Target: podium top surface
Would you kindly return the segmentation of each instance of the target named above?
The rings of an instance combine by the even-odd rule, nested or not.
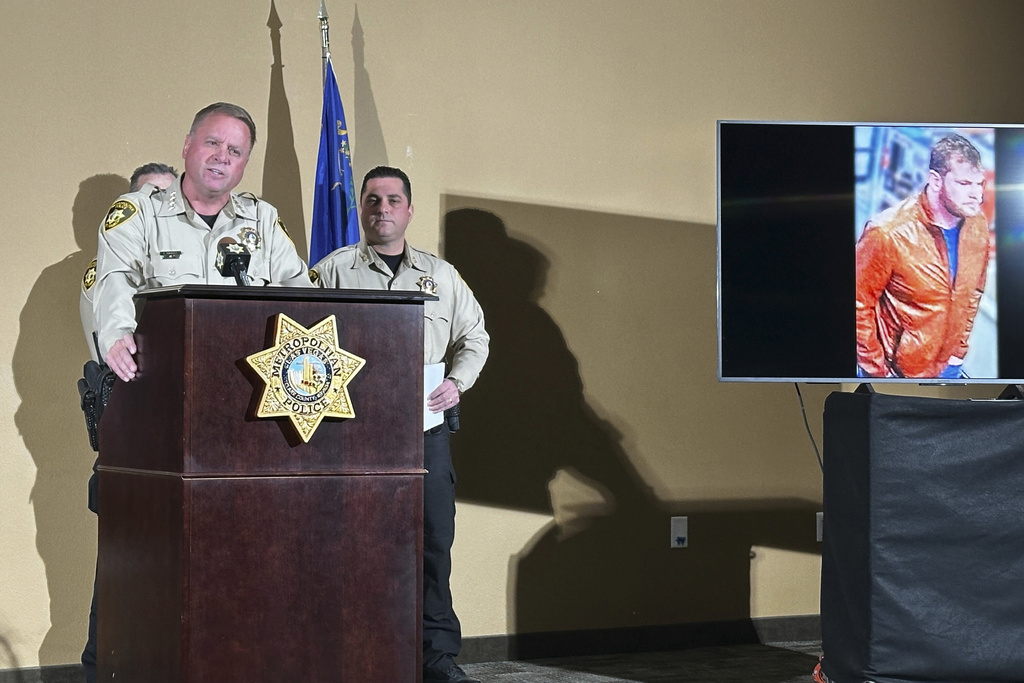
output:
[[[208,299],[282,301],[364,302],[391,303],[418,303],[437,300],[438,297],[417,291],[344,289],[311,288],[306,287],[250,286],[236,286],[188,284],[149,289],[138,292],[135,296],[141,299],[191,298]]]
[[[138,374],[131,382],[116,382],[100,426],[101,468],[191,477],[310,476],[418,471],[422,470],[424,305],[432,297],[412,290],[403,292],[301,288],[184,285],[145,292],[139,300],[145,303],[136,332]],[[343,392],[349,415],[323,415],[315,434],[305,442],[295,430],[292,415],[307,415],[303,394],[275,393],[277,404],[260,416],[274,382],[266,374],[302,373],[321,362],[321,401],[330,391]],[[316,336],[291,334],[284,349],[280,316],[286,315],[308,332],[331,316],[335,322]],[[275,355],[261,370],[246,360],[269,351]],[[343,356],[364,361],[358,374],[341,365]],[[296,371],[292,361],[307,356]]]

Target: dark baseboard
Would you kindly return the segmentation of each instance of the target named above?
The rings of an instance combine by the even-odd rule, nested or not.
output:
[[[81,664],[62,665],[0,670],[0,683],[85,683],[85,676]]]
[[[792,616],[755,618],[751,620],[758,634],[760,643],[766,644],[821,641],[821,624],[819,614]]]
[[[819,615],[758,618],[716,622],[609,629],[503,635],[464,638],[459,662],[464,664],[486,662],[539,659],[575,656],[667,651],[699,647],[762,643],[802,642],[821,640]]]
[[[464,639],[459,662],[463,664],[592,655],[666,651],[700,647],[761,643],[765,644],[816,641],[821,639],[819,615],[800,616],[773,617],[704,623],[593,630],[470,637]],[[79,664],[0,670],[0,683],[85,683],[84,672]]]

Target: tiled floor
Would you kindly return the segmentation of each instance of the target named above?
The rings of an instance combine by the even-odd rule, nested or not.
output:
[[[820,641],[767,645],[755,644],[738,646],[699,648],[670,652],[595,656],[515,662],[496,662],[463,665],[466,672],[486,683],[664,683],[677,682],[702,683],[811,683],[812,672],[820,651]]]

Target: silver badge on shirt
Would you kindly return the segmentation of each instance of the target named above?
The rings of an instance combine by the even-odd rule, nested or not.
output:
[[[253,253],[261,247],[261,237],[258,231],[252,227],[243,227],[238,235],[239,242],[244,245],[249,252]]]
[[[438,286],[435,280],[431,276],[427,275],[422,277],[418,280],[417,285],[419,286],[420,292],[429,295],[436,296],[437,294]]]

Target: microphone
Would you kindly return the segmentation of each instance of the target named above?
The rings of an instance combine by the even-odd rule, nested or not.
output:
[[[251,255],[245,247],[229,237],[220,240],[217,247],[218,252],[215,264],[218,271],[224,277],[234,277],[239,286],[251,286],[251,280],[247,272],[250,261]]]

